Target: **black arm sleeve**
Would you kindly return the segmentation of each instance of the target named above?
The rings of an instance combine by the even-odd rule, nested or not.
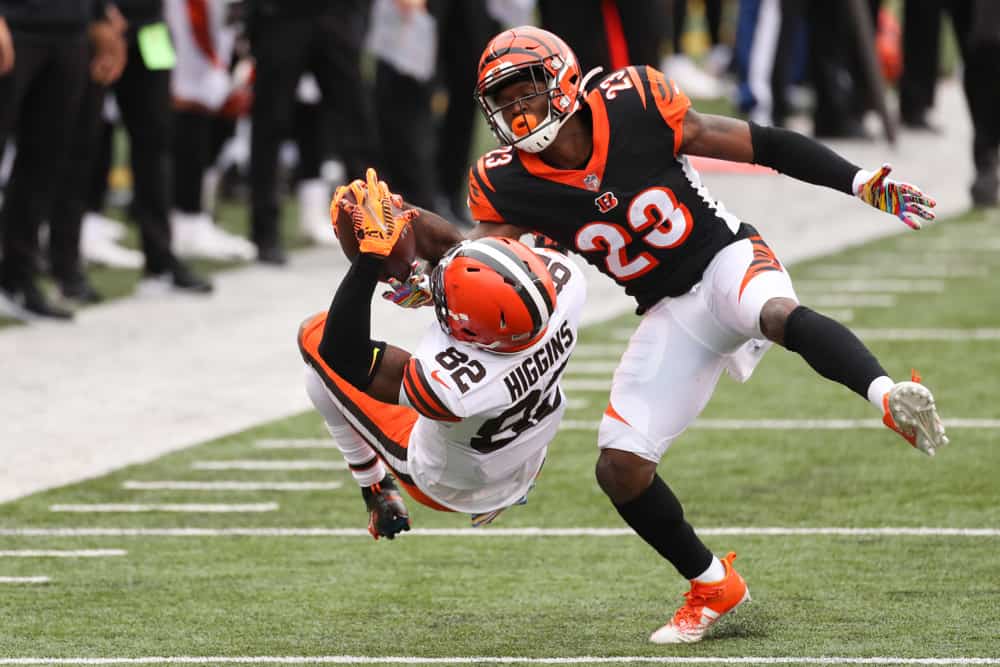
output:
[[[779,128],[761,126],[751,121],[749,125],[754,156],[753,163],[769,167],[798,180],[831,188],[852,195],[853,179],[860,168],[819,142],[795,132]]]
[[[329,309],[322,338],[318,350],[323,361],[342,378],[362,391],[368,387],[382,359],[385,343],[370,340],[371,324],[371,300],[377,284],[382,262],[380,258],[362,254],[356,259],[338,288]]]

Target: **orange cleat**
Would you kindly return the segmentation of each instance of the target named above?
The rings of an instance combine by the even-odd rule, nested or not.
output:
[[[650,637],[650,641],[657,644],[678,643],[691,643],[700,641],[711,626],[726,614],[733,611],[744,602],[751,599],[746,582],[731,566],[737,554],[730,551],[722,561],[726,574],[722,580],[705,584],[692,579],[690,591],[684,594],[686,599],[685,604],[677,610],[670,622],[653,633]]]

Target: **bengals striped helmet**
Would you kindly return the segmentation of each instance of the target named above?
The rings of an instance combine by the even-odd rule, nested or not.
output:
[[[562,39],[547,31],[531,26],[523,26],[506,30],[491,39],[480,59],[475,96],[493,133],[500,143],[533,153],[542,151],[552,143],[562,125],[580,106],[582,80],[580,67],[574,53]],[[503,111],[512,107],[517,108],[523,101],[541,95],[547,96],[547,116],[540,120],[532,114],[524,113],[516,115],[510,124],[504,119]],[[523,80],[533,81],[536,92],[501,106],[496,103],[495,95],[503,86]]]
[[[437,319],[443,331],[454,338],[492,352],[505,353],[517,352],[534,344],[544,333],[556,305],[556,291],[549,271],[541,258],[521,242],[504,237],[488,237],[481,239],[461,242],[445,255],[432,273],[431,286]]]

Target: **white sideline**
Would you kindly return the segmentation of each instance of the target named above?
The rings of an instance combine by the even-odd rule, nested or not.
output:
[[[852,419],[755,419],[699,419],[690,428],[704,430],[839,430],[862,429],[882,429],[886,428],[880,420]],[[946,429],[1000,429],[1000,419],[972,419],[950,418],[944,420]],[[561,431],[575,430],[594,431],[598,429],[600,422],[591,420],[563,420],[559,427]],[[603,391],[609,391],[608,383],[604,382]],[[564,387],[568,389],[569,382],[563,382]],[[599,382],[594,382],[596,392]],[[574,381],[574,385],[584,383]]]
[[[50,582],[50,578],[46,576],[28,576],[22,577],[0,576],[0,584],[41,584]]]
[[[396,656],[341,656],[195,656],[120,658],[0,658],[0,665],[145,665],[168,664],[429,664],[437,665],[498,664],[534,664],[557,665],[598,664],[681,664],[710,665],[717,664],[822,665],[1000,665],[1000,658],[984,657],[922,658],[885,657],[807,656],[785,657],[763,656],[726,656],[722,657],[700,656],[611,656],[535,657],[473,656],[443,657]]]
[[[120,513],[161,512],[194,513],[248,513],[276,511],[279,507],[278,503],[268,502],[269,503],[225,504],[187,503],[165,504],[55,504],[50,506],[50,512],[97,513]]]
[[[21,549],[17,550],[8,550],[0,551],[0,557],[46,558],[52,557],[59,558],[88,558],[111,557],[123,556],[127,555],[127,551],[122,549],[101,549],[79,550],[42,550]]]
[[[191,464],[192,469],[199,470],[228,471],[233,470],[258,471],[339,470],[347,470],[347,464],[342,461],[311,460],[220,460],[218,461],[197,461]]]
[[[359,528],[89,528],[0,528],[0,536],[11,537],[270,537],[276,538],[297,537],[370,537],[367,529]],[[1000,537],[1000,528],[894,527],[857,528],[835,527],[719,527],[715,528],[699,528],[698,534],[716,536],[750,536],[773,537],[817,536],[946,537]],[[448,529],[415,529],[406,533],[406,537],[614,537],[634,535],[630,528],[538,528],[534,527],[514,528],[470,528]]]
[[[129,480],[122,483],[122,488],[129,490],[178,490],[201,491],[302,491],[333,490],[341,487],[342,483],[338,481],[318,482],[267,482],[223,481],[200,482],[190,481],[139,481]]]
[[[329,438],[325,439],[318,438],[314,439],[259,439],[254,444],[255,448],[262,449],[335,449],[336,445]]]

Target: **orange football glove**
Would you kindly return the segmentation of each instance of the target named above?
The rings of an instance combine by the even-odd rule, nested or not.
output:
[[[351,217],[361,253],[387,257],[410,221],[418,215],[418,211],[411,209],[394,213],[394,208],[401,208],[403,201],[401,197],[392,193],[385,182],[379,180],[374,169],[368,168],[366,172],[366,183],[356,180],[348,185],[338,188],[331,204],[331,215],[335,218],[334,214],[338,206],[348,212]],[[356,203],[349,202],[345,197],[348,191],[353,192]]]

